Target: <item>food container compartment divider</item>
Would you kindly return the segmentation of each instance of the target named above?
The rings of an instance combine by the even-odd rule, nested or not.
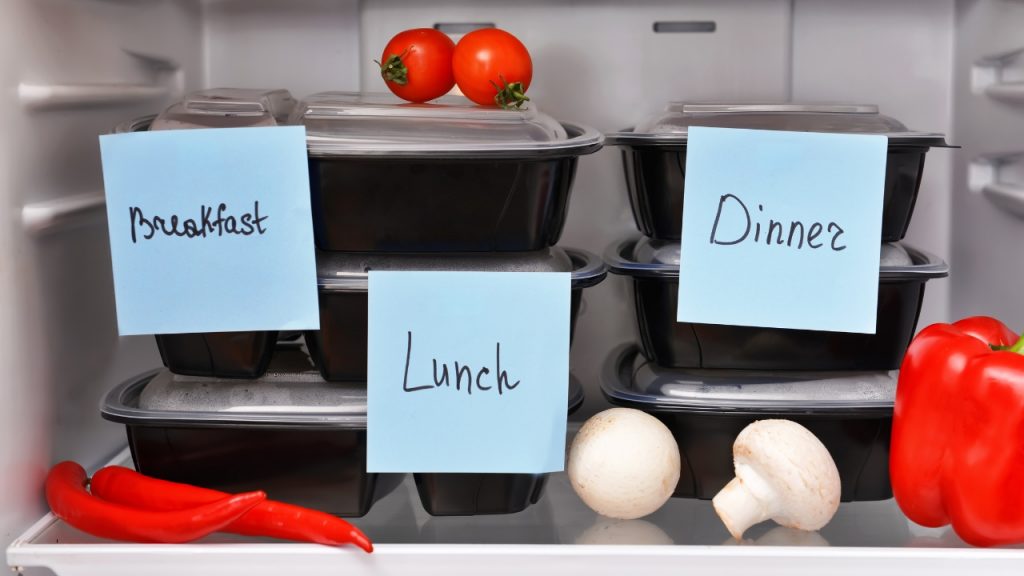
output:
[[[463,516],[516,513],[538,502],[542,496],[549,474],[496,474],[474,473],[415,473],[414,478],[419,496],[424,509],[433,516]],[[583,387],[575,377],[570,376],[569,389],[569,416],[580,408],[584,400]]]
[[[296,102],[286,89],[251,89],[215,88],[188,93],[181,102],[174,103],[160,113],[124,122],[115,128],[115,133],[192,129],[273,126],[285,123]],[[178,374],[222,378],[257,378],[265,372],[269,364],[278,335],[276,331],[245,331],[177,334],[156,334],[156,340],[162,361],[170,370]]]

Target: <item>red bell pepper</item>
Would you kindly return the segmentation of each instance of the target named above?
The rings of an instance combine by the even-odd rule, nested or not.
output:
[[[936,324],[923,329],[911,343],[901,367],[895,403],[889,471],[896,501],[908,518],[921,525],[935,527],[951,524],[956,533],[968,543],[984,546],[1024,542],[1024,337],[1020,338],[999,321],[988,317],[971,317],[952,324]]]

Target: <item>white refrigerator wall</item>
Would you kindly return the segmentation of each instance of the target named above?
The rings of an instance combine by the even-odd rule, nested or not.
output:
[[[0,398],[0,468],[7,471],[0,480],[0,542],[5,544],[45,508],[40,487],[47,467],[55,460],[73,458],[90,465],[108,456],[125,441],[123,432],[97,418],[98,400],[116,381],[160,362],[152,338],[118,338],[105,220],[95,201],[103,192],[97,137],[125,118],[141,115],[202,84],[201,12],[196,2],[113,2],[57,0],[9,0],[0,5],[0,96],[4,122],[0,137],[0,216],[0,303],[4,329],[0,336]]]
[[[970,0],[958,3],[954,96],[956,141],[964,147],[956,158],[953,182],[955,192],[952,204],[952,261],[956,267],[951,279],[953,315],[990,314],[1000,317],[1017,330],[1024,328],[1024,169],[1024,43],[1024,2],[1007,0],[995,1]]]
[[[799,101],[857,101],[877,104],[882,112],[900,120],[912,129],[945,133],[949,142],[958,142],[952,130],[952,98],[954,39],[954,0],[862,0],[855,2],[840,0],[796,0],[794,14],[793,60],[793,99]],[[952,183],[950,177],[952,162],[961,152],[936,148],[927,153],[924,176],[906,241],[949,260]],[[948,318],[950,283],[947,279],[928,282],[919,327]]]
[[[121,120],[155,111],[187,90],[213,86],[287,87],[299,96],[324,89],[384,89],[372,63],[389,37],[400,29],[445,23],[490,22],[518,34],[530,48],[535,60],[534,101],[549,113],[612,131],[632,124],[670,98],[696,100],[852,100],[875,103],[916,129],[951,132],[956,35],[972,12],[950,0],[666,0],[616,1],[364,0],[8,0],[0,5],[0,96],[7,120],[0,134],[0,214],[8,225],[0,229],[0,363],[7,377],[0,381],[0,464],[7,472],[0,481],[0,542],[5,544],[44,507],[39,489],[45,468],[55,459],[72,457],[90,466],[125,442],[122,427],[101,421],[96,408],[102,394],[128,376],[160,362],[151,338],[118,338],[103,213],[79,209],[93,205],[102,187],[97,137]],[[601,253],[612,241],[634,232],[618,150],[607,149],[581,160],[563,243]],[[598,368],[610,349],[635,337],[635,320],[626,280],[613,277],[587,292],[572,355],[573,370],[588,389],[582,417],[604,407],[598,387]],[[931,151],[909,239],[927,250],[949,257],[951,197],[963,193],[961,182],[950,178],[952,159],[969,152]],[[922,324],[948,317],[948,282],[929,282]],[[654,33],[653,22],[715,22],[713,33]],[[960,3],[1002,6],[1005,0]],[[969,301],[967,294],[953,294],[953,301]],[[30,225],[23,223],[23,208],[28,207]]]

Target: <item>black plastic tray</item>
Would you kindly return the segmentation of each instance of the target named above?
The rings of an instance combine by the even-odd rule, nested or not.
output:
[[[518,513],[541,499],[548,474],[420,473],[415,473],[414,477],[420,499],[425,511],[434,516],[459,516]],[[584,393],[581,385],[574,377],[570,377],[569,406],[569,416],[579,409],[584,400]]]
[[[626,255],[635,243],[628,241],[611,248],[606,256],[611,272],[633,276],[635,306],[640,338],[646,356],[660,365],[667,367],[766,370],[884,370],[897,369],[915,332],[927,280],[948,275],[948,267],[937,257],[908,248],[915,265],[880,269],[875,334],[866,334],[676,322],[679,284],[678,267],[636,265]]]
[[[732,445],[741,430],[753,421],[776,418],[792,420],[806,427],[819,438],[832,455],[840,475],[842,501],[882,500],[892,497],[888,468],[892,415],[892,398],[882,401],[842,403],[834,400],[831,404],[758,402],[756,391],[752,391],[748,402],[723,403],[719,407],[704,405],[683,405],[676,399],[649,391],[633,389],[635,368],[645,362],[636,346],[628,346],[616,350],[605,363],[602,378],[602,391],[609,402],[615,405],[639,409],[656,417],[670,429],[679,447],[682,465],[680,478],[673,495],[677,497],[712,499],[734,476]],[[652,367],[661,378],[671,378],[671,370]],[[773,375],[784,381],[793,376]],[[754,383],[746,387],[755,389],[760,384]],[[774,376],[766,375],[765,382]]]
[[[648,145],[622,145],[622,152],[627,188],[633,213],[638,229],[649,237],[664,240],[680,240],[681,232],[686,160],[686,146]],[[918,195],[928,146],[890,145],[887,156],[884,190],[881,242],[901,241],[907,233]]]

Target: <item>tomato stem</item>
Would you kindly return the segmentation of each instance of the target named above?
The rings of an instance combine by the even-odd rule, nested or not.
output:
[[[507,110],[516,109],[520,109],[530,98],[525,95],[525,91],[522,82],[507,83],[503,76],[499,75],[501,82],[500,86],[496,83],[492,81],[490,82],[497,92],[494,98],[495,104],[502,108]]]
[[[386,82],[390,82],[403,86],[407,84],[408,80],[408,68],[404,65],[403,58],[410,52],[408,47],[400,54],[392,54],[387,57],[383,63],[374,59],[374,62],[380,67],[381,75]]]

